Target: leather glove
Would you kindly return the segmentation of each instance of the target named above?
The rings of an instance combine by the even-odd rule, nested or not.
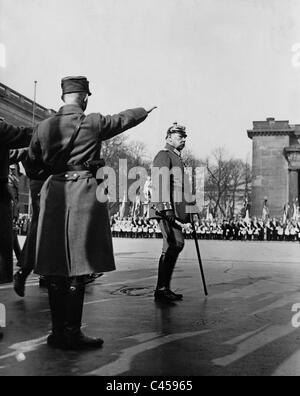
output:
[[[172,224],[173,223],[175,222],[176,218],[174,211],[170,210],[169,210],[165,212],[165,216],[167,221]]]

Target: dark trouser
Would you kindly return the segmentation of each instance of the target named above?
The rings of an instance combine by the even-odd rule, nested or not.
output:
[[[52,324],[52,331],[55,336],[66,336],[70,338],[78,336],[80,333],[83,309],[85,290],[85,276],[68,278],[62,277],[50,277],[46,277],[48,287],[49,303],[51,312]]]
[[[19,260],[21,255],[21,249],[18,238],[18,233],[16,229],[14,229],[13,232],[13,250],[15,254],[17,260]]]
[[[30,274],[34,268],[35,264],[36,246],[37,232],[39,215],[40,207],[40,192],[43,185],[45,181],[34,180],[30,180],[30,187],[32,203],[32,217],[27,236],[18,264],[22,271],[26,276]]]
[[[13,273],[13,242],[12,219],[12,213],[11,198],[10,194],[8,190],[7,183],[0,182],[0,283],[6,283],[12,281]]]
[[[158,277],[157,289],[164,289],[162,288],[170,289],[170,285],[173,273],[179,254],[183,250],[184,246],[184,237],[180,227],[174,226],[164,219],[159,222],[163,237],[163,249],[159,264]]]

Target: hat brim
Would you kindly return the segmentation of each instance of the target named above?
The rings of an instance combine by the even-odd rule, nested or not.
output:
[[[64,90],[63,93],[63,95],[67,94],[76,93],[85,93],[89,95],[87,96],[91,96],[93,94],[89,91],[85,90]]]

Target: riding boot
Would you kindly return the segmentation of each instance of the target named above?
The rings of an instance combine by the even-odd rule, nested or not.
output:
[[[85,286],[83,281],[78,280],[81,278],[75,278],[76,281],[71,283],[68,289],[66,300],[66,320],[64,333],[65,343],[65,349],[72,350],[77,350],[91,348],[100,348],[103,344],[103,340],[98,338],[94,338],[88,337],[83,334],[81,330],[83,307],[85,290]]]
[[[155,293],[155,301],[164,301],[171,302],[181,300],[184,296],[181,294],[177,294],[171,291],[170,286],[172,276],[176,263],[179,254],[166,253],[168,254],[163,254],[160,258],[159,264],[158,279],[157,287]]]
[[[49,301],[50,308],[51,312],[52,324],[52,334],[49,336],[47,341],[49,346],[56,348],[60,348],[65,349],[65,344],[64,333],[66,314],[66,308],[67,286],[65,278],[56,279],[47,278],[47,282]]]
[[[166,271],[166,269],[164,263],[165,256],[166,255],[162,254],[159,261],[158,274],[158,278],[156,290],[161,289],[165,287]]]
[[[25,296],[25,286],[27,278],[30,274],[32,270],[33,269],[19,269],[15,274],[13,279],[14,285],[14,290],[18,296],[23,297]]]

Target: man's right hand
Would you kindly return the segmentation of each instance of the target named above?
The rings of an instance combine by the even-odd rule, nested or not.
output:
[[[156,106],[152,107],[151,109],[147,110],[146,110],[149,115],[153,110],[154,110],[158,107]]]

